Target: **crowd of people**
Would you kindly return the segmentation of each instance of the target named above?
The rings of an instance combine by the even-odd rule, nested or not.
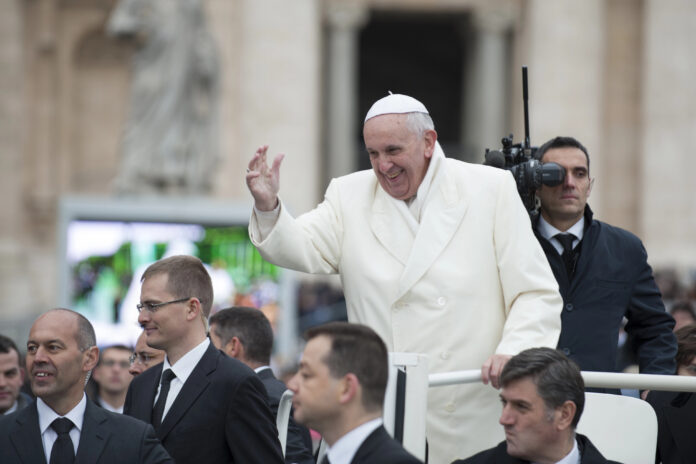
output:
[[[14,344],[1,357],[0,405],[8,415],[0,419],[0,462],[107,462],[366,463],[421,463],[386,432],[382,418],[390,351],[428,354],[430,373],[481,368],[481,383],[434,388],[427,394],[427,463],[473,462],[599,463],[608,462],[588,437],[574,432],[583,411],[585,386],[579,370],[614,371],[619,361],[619,331],[628,334],[640,373],[694,375],[694,325],[687,325],[674,334],[675,318],[667,312],[642,243],[635,235],[595,219],[587,202],[593,185],[588,150],[573,137],[555,137],[535,152],[541,163],[556,163],[564,174],[563,183],[539,188],[540,210],[532,221],[521,203],[514,180],[505,170],[465,163],[445,156],[426,106],[410,96],[391,94],[375,102],[364,119],[363,134],[372,169],[331,180],[322,204],[295,219],[279,199],[282,154],[267,162],[267,146],[260,147],[247,165],[246,182],[255,202],[248,230],[253,243],[269,263],[309,273],[340,274],[349,320],[310,327],[297,373],[286,384],[294,395],[286,447],[281,446],[276,420],[284,386],[269,369],[274,336],[268,319],[257,309],[234,307],[212,314],[212,279],[199,259],[182,255],[162,259],[149,266],[142,275],[137,320],[144,331],[134,349],[117,345],[98,350],[92,326],[82,315],[68,309],[52,309],[35,320],[28,337],[25,369]],[[656,409],[661,426],[657,463],[693,462],[693,444],[670,427],[694,405],[691,394],[664,397],[658,392],[642,392]],[[326,447],[316,455],[309,428],[321,434]],[[18,392],[26,372],[35,402]]]

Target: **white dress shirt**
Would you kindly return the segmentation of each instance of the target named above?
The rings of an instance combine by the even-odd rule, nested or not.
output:
[[[554,237],[558,234],[569,233],[574,234],[577,239],[573,240],[572,247],[575,248],[583,238],[584,232],[584,226],[585,220],[584,216],[564,233],[550,224],[540,215],[537,229],[541,236],[549,241],[561,256],[563,252],[563,245]]]
[[[18,406],[18,402],[16,399],[12,406],[3,413],[0,413],[0,415],[8,415],[16,411]]]
[[[58,418],[64,417],[69,419],[73,422],[74,426],[69,433],[74,448],[75,456],[79,445],[80,436],[83,424],[83,420],[86,407],[86,396],[83,392],[83,396],[80,401],[73,409],[63,416],[58,414],[40,398],[37,398],[36,402],[38,414],[39,429],[41,433],[44,451],[47,464],[50,459],[52,449],[54,444],[58,437],[57,433],[51,426],[52,422]]]
[[[350,464],[357,451],[368,436],[383,424],[382,418],[377,418],[360,425],[343,436],[333,444],[333,446],[327,448],[326,454],[331,464]]]
[[[204,341],[188,352],[183,356],[172,366],[169,361],[166,355],[165,356],[162,371],[163,372],[170,368],[176,376],[171,382],[164,409],[162,416],[162,422],[182,388],[184,384],[206,351],[210,343],[210,339],[206,337]],[[154,400],[153,407],[159,397],[160,385]]]

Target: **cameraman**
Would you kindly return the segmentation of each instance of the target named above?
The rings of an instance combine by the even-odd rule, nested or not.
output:
[[[558,347],[584,370],[613,372],[616,368],[618,335],[623,317],[627,318],[626,331],[634,340],[640,373],[673,374],[675,370],[676,340],[672,332],[674,320],[665,310],[660,294],[647,261],[647,254],[640,240],[632,233],[593,219],[593,214],[587,203],[594,179],[590,177],[588,152],[582,144],[572,137],[556,137],[540,147],[535,155],[542,163],[555,162],[565,170],[565,179],[562,184],[554,187],[543,185],[536,191],[541,203],[540,214],[534,224],[535,233],[545,253],[559,285],[564,304],[562,315],[562,327]]]

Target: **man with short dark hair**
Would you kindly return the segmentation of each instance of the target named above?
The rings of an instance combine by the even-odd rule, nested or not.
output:
[[[88,320],[76,312],[65,309],[54,309],[40,316],[32,325],[27,344],[27,358],[26,363],[32,390],[38,399],[28,407],[0,419],[0,460],[3,464],[66,463],[79,462],[99,464],[140,463],[171,463],[172,461],[158,440],[151,426],[135,419],[107,411],[95,405],[84,393],[87,377],[97,363],[98,353],[94,331]]]
[[[210,317],[210,337],[215,347],[221,350],[229,356],[239,360],[254,370],[262,381],[269,397],[270,406],[274,416],[277,416],[280,400],[287,387],[275,377],[269,365],[272,351],[273,339],[273,332],[269,321],[265,315],[258,309],[246,307],[231,307],[219,311]],[[312,453],[312,441],[308,430],[304,427],[297,424],[291,416],[288,427],[285,459],[286,463],[314,464]]]
[[[112,412],[122,413],[128,388],[132,379],[132,375],[128,371],[130,364],[131,349],[123,345],[112,345],[101,350],[98,364],[95,368],[92,377],[97,385],[96,395],[94,401],[100,406]]]
[[[6,336],[0,335],[0,415],[5,415],[24,408],[32,402],[31,397],[21,391],[25,376],[25,371],[21,364],[21,356],[14,342]]]
[[[504,407],[499,422],[504,427],[506,439],[496,447],[477,454],[465,460],[458,460],[456,464],[536,463],[541,464],[599,464],[612,462],[605,459],[586,436],[577,434],[575,430],[582,414],[585,400],[583,380],[577,365],[557,350],[546,348],[535,348],[526,350],[515,356],[507,363],[502,372],[500,397]]]
[[[270,464],[283,462],[275,421],[270,410],[265,388],[253,371],[241,362],[226,356],[213,346],[207,336],[207,322],[213,299],[213,289],[210,277],[199,258],[181,255],[156,261],[145,270],[142,279],[138,321],[145,331],[147,345],[166,352],[163,363],[151,368],[134,378],[128,391],[124,412],[152,424],[164,446],[178,464],[224,462]]]
[[[294,393],[293,401],[295,420],[321,433],[328,446],[327,454],[328,462],[358,464],[376,463],[385,464],[416,464],[420,462],[389,436],[382,424],[382,410],[388,375],[388,359],[386,345],[373,330],[364,325],[336,322],[309,329],[306,333],[307,344],[304,350],[298,373],[289,381],[288,386]]]
[[[675,370],[674,358],[677,347],[672,330],[675,321],[665,310],[660,292],[654,280],[645,249],[639,238],[627,231],[596,220],[587,202],[591,192],[593,180],[590,176],[590,162],[587,149],[573,137],[556,137],[540,147],[536,154],[542,163],[553,162],[558,164],[566,171],[563,184],[552,187],[544,185],[536,192],[542,205],[534,229],[559,285],[564,304],[561,317],[562,325],[558,348],[577,363],[583,371],[616,371],[618,347],[617,340],[623,317],[628,320],[625,329],[634,344],[641,373],[662,374],[673,374]]]
[[[130,366],[129,373],[135,377],[151,367],[152,367],[163,362],[165,354],[164,351],[150,347],[146,343],[146,333],[143,331],[137,339],[134,351],[130,358]]]

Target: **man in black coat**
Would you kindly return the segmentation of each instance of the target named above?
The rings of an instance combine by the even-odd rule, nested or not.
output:
[[[286,390],[286,386],[275,377],[269,365],[273,346],[273,331],[269,320],[259,309],[238,306],[221,310],[212,315],[209,320],[210,328],[210,338],[214,346],[229,356],[242,362],[255,371],[263,383],[269,398],[269,402],[273,415],[277,416],[281,397]],[[312,452],[312,442],[309,432],[305,427],[297,424],[291,416],[288,425],[285,458],[286,464],[314,464]]]
[[[84,393],[86,378],[97,362],[98,352],[93,327],[84,317],[70,310],[57,309],[48,312],[37,319],[31,329],[27,346],[27,369],[36,401],[25,408],[0,419],[0,461],[4,464],[26,464],[66,462],[104,464],[135,463],[169,463],[173,462],[156,437],[153,429],[149,424],[98,408]]]
[[[207,337],[206,320],[212,306],[213,294],[211,279],[200,260],[190,256],[174,256],[153,263],[143,274],[138,320],[146,334],[146,343],[153,348],[164,350],[166,354],[164,362],[145,371],[132,380],[126,399],[124,413],[153,424],[158,437],[177,464],[206,463],[282,464],[283,460],[274,419],[269,408],[266,391],[255,373],[244,364],[226,356],[212,345]]]
[[[536,155],[541,161],[558,163],[565,171],[565,181],[556,187],[542,186],[537,192],[541,204],[540,213],[534,224],[535,231],[557,280],[564,303],[562,314],[562,328],[557,347],[576,362],[583,371],[616,371],[618,334],[624,317],[628,320],[625,328],[635,347],[641,373],[662,374],[673,374],[675,370],[676,341],[672,331],[674,320],[665,310],[660,294],[647,261],[647,254],[640,240],[629,232],[593,219],[592,212],[587,204],[593,182],[590,177],[589,158],[586,148],[572,137],[556,137],[540,147]]]
[[[500,396],[503,406],[500,421],[505,430],[506,440],[495,447],[481,452],[467,459],[456,461],[452,464],[527,464],[533,462],[556,463],[561,461],[584,464],[609,464],[614,462],[605,459],[586,436],[577,434],[575,430],[583,411],[585,401],[583,380],[578,366],[559,351],[548,348],[533,348],[524,351],[513,357],[505,366],[501,374],[501,389]]]
[[[388,358],[385,344],[373,330],[365,325],[335,322],[309,329],[306,333],[307,344],[304,350],[298,373],[287,384],[294,394],[293,401],[295,420],[321,433],[328,446],[325,458],[330,462],[349,462],[353,464],[417,464],[421,462],[409,453],[396,441],[390,437],[383,426],[382,410],[388,375]]]

